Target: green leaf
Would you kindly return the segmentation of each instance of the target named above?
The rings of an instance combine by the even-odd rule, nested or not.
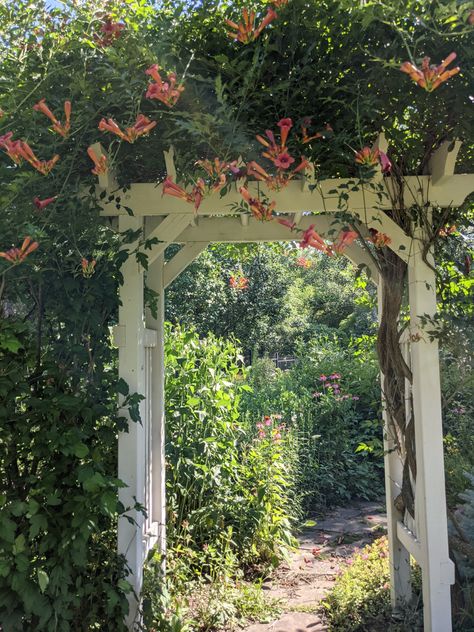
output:
[[[72,451],[75,456],[79,458],[83,458],[89,453],[89,449],[83,442],[75,444],[72,448]]]
[[[42,569],[37,569],[37,574],[39,586],[42,593],[45,591],[49,583],[49,577],[47,573]]]

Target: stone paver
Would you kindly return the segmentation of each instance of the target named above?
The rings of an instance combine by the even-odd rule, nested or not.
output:
[[[315,526],[304,529],[298,538],[299,548],[293,552],[287,565],[282,565],[271,579],[263,585],[269,597],[280,600],[283,605],[284,615],[276,621],[263,624],[253,624],[242,632],[323,632],[327,630],[318,613],[320,603],[331,588],[341,565],[358,550],[386,531],[386,518],[382,502],[378,503],[360,501],[351,502],[350,506],[336,509],[329,513],[320,521],[315,517]]]

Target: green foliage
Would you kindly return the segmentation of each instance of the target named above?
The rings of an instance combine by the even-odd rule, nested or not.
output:
[[[318,337],[312,340],[306,347],[291,369],[287,371],[275,370],[273,363],[265,359],[255,362],[250,372],[249,383],[254,390],[244,395],[243,407],[254,419],[266,411],[280,414],[292,432],[298,454],[297,489],[305,510],[309,511],[344,502],[353,497],[375,498],[383,492],[382,479],[383,456],[377,366],[373,352],[354,355],[354,349],[349,349],[335,338]],[[340,378],[333,380],[328,377],[339,373]],[[325,382],[338,388],[324,387]],[[321,379],[322,374],[327,377],[327,381]]]
[[[349,342],[350,337],[370,333],[374,319],[373,300],[375,287],[368,286],[362,279],[354,287],[354,268],[345,258],[333,259],[312,253],[304,253],[310,268],[298,267],[297,259],[303,252],[293,247],[264,244],[232,245],[219,244],[211,247],[180,275],[169,288],[167,296],[167,317],[171,322],[195,326],[202,337],[210,331],[219,336],[235,335],[248,356],[260,356],[266,354],[294,354],[297,348],[324,332],[336,331],[339,339]],[[229,277],[238,272],[248,279],[248,290],[237,291],[229,287]]]
[[[408,608],[403,612],[399,612],[396,617],[391,618],[390,594],[390,578],[387,537],[381,537],[350,559],[346,568],[341,570],[334,586],[322,603],[330,632],[364,632],[368,630],[390,630],[390,632],[400,632],[421,630],[419,615]],[[420,588],[420,573],[418,568],[414,568],[412,574],[413,589],[418,592]]]
[[[220,340],[213,336],[201,341],[195,332],[177,329],[168,332],[166,347],[167,359],[167,445],[168,533],[171,548],[182,537],[191,539],[195,547],[210,546],[230,528],[230,539],[245,564],[276,564],[281,557],[281,548],[290,543],[289,498],[291,491],[291,463],[285,462],[284,456],[285,437],[280,441],[255,439],[255,430],[243,425],[239,420],[238,406],[242,390],[243,368],[235,347],[231,342]]]
[[[81,365],[82,376],[64,359],[60,366],[55,365],[52,352],[45,343],[41,348],[41,370],[35,350],[29,345],[30,326],[6,320],[2,323],[0,391],[3,405],[0,409],[0,457],[3,483],[0,498],[0,604],[1,620],[5,630],[86,630],[98,625],[105,630],[120,630],[128,605],[124,595],[130,590],[123,561],[115,552],[116,519],[119,512],[117,491],[122,483],[114,476],[117,427],[124,427],[124,421],[115,415],[114,372],[102,365],[104,358],[94,356],[94,374]],[[73,351],[73,356],[79,364],[80,354]],[[55,342],[56,348],[60,343],[59,335]],[[63,359],[69,353],[63,348]]]

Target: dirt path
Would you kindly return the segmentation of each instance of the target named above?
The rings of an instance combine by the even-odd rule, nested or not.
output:
[[[271,581],[267,582],[264,587],[268,592],[268,596],[280,600],[284,605],[284,613],[280,619],[271,623],[253,625],[246,628],[244,632],[322,632],[327,630],[318,613],[320,602],[331,588],[341,564],[361,548],[386,531],[386,518],[382,502],[362,502],[351,502],[350,506],[336,509],[327,514],[324,520],[317,521],[315,525],[304,530],[298,538],[300,548],[294,552],[288,565],[281,567]]]

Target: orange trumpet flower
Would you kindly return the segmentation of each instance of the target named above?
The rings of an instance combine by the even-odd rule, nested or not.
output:
[[[163,195],[169,195],[183,200],[194,205],[196,213],[197,212],[204,196],[205,192],[205,183],[200,177],[190,194],[174,182],[168,175],[163,183],[162,192]]]
[[[146,98],[159,100],[170,108],[175,105],[184,90],[184,85],[176,85],[177,81],[177,76],[175,72],[170,72],[167,77],[166,81],[163,80],[159,72],[160,68],[157,63],[148,68],[145,72],[147,75],[151,76],[155,83],[150,83],[146,94]]]
[[[341,231],[336,241],[333,245],[334,252],[337,254],[342,254],[346,247],[352,244],[354,240],[358,238],[358,233],[354,231]]]
[[[400,67],[401,71],[409,75],[411,79],[428,92],[432,92],[451,77],[460,72],[460,67],[455,67],[447,71],[447,66],[456,59],[457,53],[453,52],[437,66],[429,64],[430,58],[424,56],[420,69],[408,61],[404,62]]]
[[[308,227],[308,228],[303,234],[303,238],[299,245],[303,249],[308,247],[312,247],[320,251],[329,256],[332,256],[333,252],[332,249],[324,240],[314,229],[314,223]]]
[[[380,151],[376,148],[373,149],[367,146],[362,149],[356,152],[355,153],[355,162],[362,165],[369,166],[375,166],[379,164],[380,156]]]
[[[29,144],[23,141],[20,141],[18,152],[22,158],[26,160],[31,166],[44,175],[48,175],[57,162],[59,161],[60,157],[58,154],[54,155],[53,158],[48,161],[40,161],[36,156],[33,151],[30,147]]]
[[[377,248],[381,248],[386,246],[390,244],[392,240],[389,236],[374,229],[370,229],[370,237],[367,239],[374,244]]]
[[[105,155],[101,155],[99,159],[95,152],[90,146],[87,150],[88,155],[94,163],[94,168],[90,171],[95,175],[105,175],[108,171],[107,158]]]
[[[109,131],[115,134],[125,141],[130,143],[134,143],[136,139],[141,136],[146,135],[157,125],[157,121],[152,121],[142,114],[139,114],[134,125],[125,129],[124,133],[115,121],[111,118],[108,119],[102,118],[98,126],[99,130],[104,131]]]
[[[277,203],[274,201],[268,204],[263,203],[258,199],[251,196],[249,191],[244,187],[240,187],[239,191],[243,198],[248,204],[251,210],[254,217],[261,221],[268,221],[272,219],[273,212]]]
[[[41,112],[45,115],[51,120],[53,124],[52,129],[65,138],[67,136],[70,130],[70,124],[71,110],[72,108],[71,103],[68,99],[64,103],[65,123],[63,124],[59,121],[51,111],[47,105],[44,98],[33,106],[33,110]]]
[[[21,164],[23,158],[20,152],[22,140],[18,140],[16,141],[12,140],[13,133],[11,131],[0,137],[0,147],[5,150],[8,156],[17,164]]]
[[[25,237],[21,247],[19,248],[12,248],[5,252],[0,252],[0,257],[4,258],[8,261],[14,265],[18,264],[24,261],[29,254],[38,248],[39,243],[32,240],[30,236]]]
[[[276,12],[271,8],[267,9],[267,14],[263,19],[259,26],[255,29],[255,19],[256,15],[255,11],[244,8],[242,11],[242,16],[243,22],[239,24],[227,19],[226,23],[234,32],[229,31],[227,34],[231,39],[234,39],[244,44],[249,43],[257,39],[265,27],[278,17]]]
[[[85,278],[89,278],[93,275],[95,271],[96,262],[95,258],[90,261],[85,258],[82,258],[81,263],[82,273]]]

